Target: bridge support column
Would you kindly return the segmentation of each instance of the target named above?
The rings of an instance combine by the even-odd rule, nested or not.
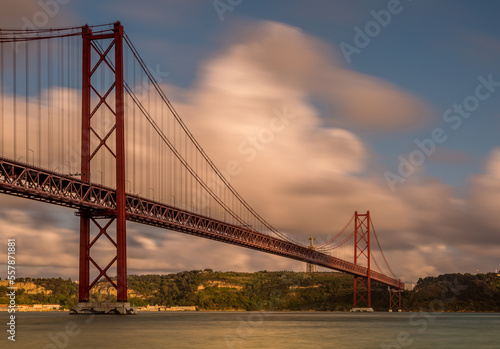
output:
[[[89,252],[90,234],[90,224],[89,213],[86,211],[82,211],[80,218],[80,245],[79,272],[79,302],[89,302],[89,287],[88,287],[90,280],[90,257]]]
[[[390,304],[389,311],[390,312],[391,312],[395,309],[394,308],[398,309],[398,313],[402,311],[401,304],[401,289],[397,289],[389,288],[390,297],[390,301],[389,306]]]
[[[354,264],[359,264],[365,261],[366,259],[367,273],[366,277],[358,276],[354,276],[353,297],[353,307],[352,311],[374,311],[371,308],[371,261],[370,238],[370,214],[368,210],[366,214],[359,214],[356,210],[355,214],[354,255]]]
[[[122,302],[127,302],[127,272],[126,239],[126,200],[125,185],[126,181],[125,174],[126,170],[125,165],[125,134],[124,111],[124,93],[123,70],[123,28],[118,22],[114,27],[115,59],[115,95],[116,105],[115,109],[116,121],[116,204],[117,230],[117,301]]]
[[[116,185],[115,209],[104,211],[80,210],[80,264],[79,305],[71,313],[107,313],[128,314],[136,312],[127,301],[126,225],[125,160],[124,86],[123,77],[123,28],[119,22],[114,24],[113,33],[101,34],[93,34],[88,26],[84,27],[82,33],[83,45],[82,68],[82,113],[81,180],[91,184],[91,164],[96,155],[115,157]],[[107,306],[101,303],[90,303],[90,290],[101,278],[105,278],[117,291],[117,304],[111,303]],[[101,238],[107,238],[116,249],[116,254],[106,266],[100,266],[91,255],[91,247]],[[93,79],[103,69],[110,69],[114,75],[114,81],[108,89],[103,91],[93,84]],[[96,129],[96,125],[106,124],[95,120],[104,115],[115,120],[113,125],[106,125],[107,129]],[[108,229],[116,220],[116,242],[108,233]],[[116,267],[116,283],[107,275],[109,268]],[[90,268],[91,264],[98,272],[97,277],[90,283]],[[92,224],[99,229],[99,233],[90,242]],[[108,46],[103,48],[96,41],[111,40]],[[97,220],[104,218],[108,219],[107,223],[101,225]],[[115,144],[110,144],[111,134],[115,136]],[[115,102],[113,110],[111,101],[113,93]],[[95,80],[100,81],[97,76]]]

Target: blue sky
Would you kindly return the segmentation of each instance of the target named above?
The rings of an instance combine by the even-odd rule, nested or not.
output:
[[[2,27],[20,27],[36,20],[36,15],[47,10],[39,4],[51,4],[47,27],[91,25],[120,21],[149,67],[163,75],[162,83],[172,101],[201,143],[221,167],[231,159],[236,159],[245,165],[243,174],[234,179],[234,184],[265,218],[279,228],[305,241],[312,230],[325,235],[332,226],[341,227],[354,209],[375,211],[388,257],[398,265],[396,272],[406,278],[449,272],[489,271],[499,267],[500,224],[494,220],[500,189],[500,74],[500,27],[498,23],[499,2],[390,0],[372,1],[239,0],[201,1],[120,1],[40,0],[1,4]],[[133,272],[165,272],[208,267],[224,270],[257,270],[270,268],[301,270],[301,264],[232,247],[219,247],[213,243],[182,236],[154,237],[144,228],[134,226],[131,230],[130,265],[146,257],[139,248],[149,252],[151,269],[138,262]],[[293,126],[277,136],[256,161],[247,164],[236,150],[239,143],[264,122],[271,107],[287,107],[298,115]],[[19,203],[14,208],[19,217],[39,210],[52,217],[48,231],[63,231],[70,247],[60,252],[70,258],[77,241],[77,225],[68,218],[62,223],[55,223],[67,211]],[[171,252],[188,243],[193,246],[190,254],[207,249],[235,255],[231,264],[221,258],[194,260],[153,262],[161,256],[158,246],[171,246]],[[74,277],[76,269],[59,269],[46,263],[32,272]],[[32,229],[20,225],[23,219],[10,218],[5,208],[3,222],[19,232]],[[304,201],[323,214],[311,212],[311,221],[296,218]],[[411,162],[412,174],[408,176],[400,171],[403,162]],[[256,185],[273,198],[254,194]],[[244,87],[253,92],[269,88],[270,95],[249,93]],[[428,155],[418,147],[417,143],[427,144]],[[255,103],[255,109],[244,110],[245,103]],[[228,99],[240,104],[236,109],[227,104]],[[357,53],[345,54],[346,47],[354,48]],[[276,212],[279,205],[285,205],[285,212]],[[298,166],[280,162],[286,158]],[[465,110],[462,117],[455,108]]]

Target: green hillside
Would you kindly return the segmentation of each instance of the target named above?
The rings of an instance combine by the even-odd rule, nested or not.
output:
[[[352,306],[353,278],[349,275],[331,272],[307,273],[262,271],[257,273],[215,272],[208,270],[201,271],[190,271],[166,275],[133,275],[128,277],[129,301],[135,306],[155,305],[170,306],[195,306],[200,310],[241,310],[312,311],[348,311]],[[474,275],[468,274],[450,274],[420,279],[413,291],[403,291],[403,310],[408,311],[500,311],[500,278],[496,273]],[[62,305],[66,308],[73,306],[77,303],[78,283],[59,278],[39,279],[18,279],[17,304],[49,303]],[[372,307],[379,311],[387,311],[389,301],[387,287],[372,282]],[[116,291],[107,283],[103,282],[96,285],[91,295],[91,301],[116,301]],[[8,303],[6,286],[0,286],[0,304]],[[25,282],[26,289],[21,288],[21,282]]]
[[[406,304],[408,309],[413,310],[460,311],[474,312],[475,311],[488,311],[500,312],[500,278],[497,274],[493,273],[472,275],[468,274],[447,274],[436,277],[428,277],[419,280],[414,290],[406,295]]]

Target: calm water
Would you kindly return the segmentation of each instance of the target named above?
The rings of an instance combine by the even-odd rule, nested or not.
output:
[[[452,348],[500,348],[500,314],[394,313],[375,313],[369,314],[308,312],[304,313],[288,312],[241,312],[192,312],[188,313],[141,313],[136,316],[70,316],[66,313],[16,313],[16,343],[7,340],[7,313],[0,313],[0,319],[3,327],[0,348],[43,348],[47,349],[64,348],[281,348]]]

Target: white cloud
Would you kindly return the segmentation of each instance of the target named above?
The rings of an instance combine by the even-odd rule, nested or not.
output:
[[[283,96],[282,92],[286,91],[288,99],[295,98],[302,99],[315,98],[325,105],[328,115],[322,115],[322,119],[334,125],[347,126],[351,128],[385,131],[401,130],[419,126],[430,119],[431,110],[423,101],[390,83],[375,77],[355,72],[345,68],[337,52],[321,41],[304,33],[298,28],[274,22],[261,22],[244,26],[240,31],[245,40],[232,43],[223,53],[207,64],[203,70],[204,78],[201,85],[212,87],[232,97],[257,97],[261,100],[278,99]]]
[[[500,180],[500,148],[496,148],[491,152],[490,156],[486,165],[486,172],[488,176],[495,180]]]

